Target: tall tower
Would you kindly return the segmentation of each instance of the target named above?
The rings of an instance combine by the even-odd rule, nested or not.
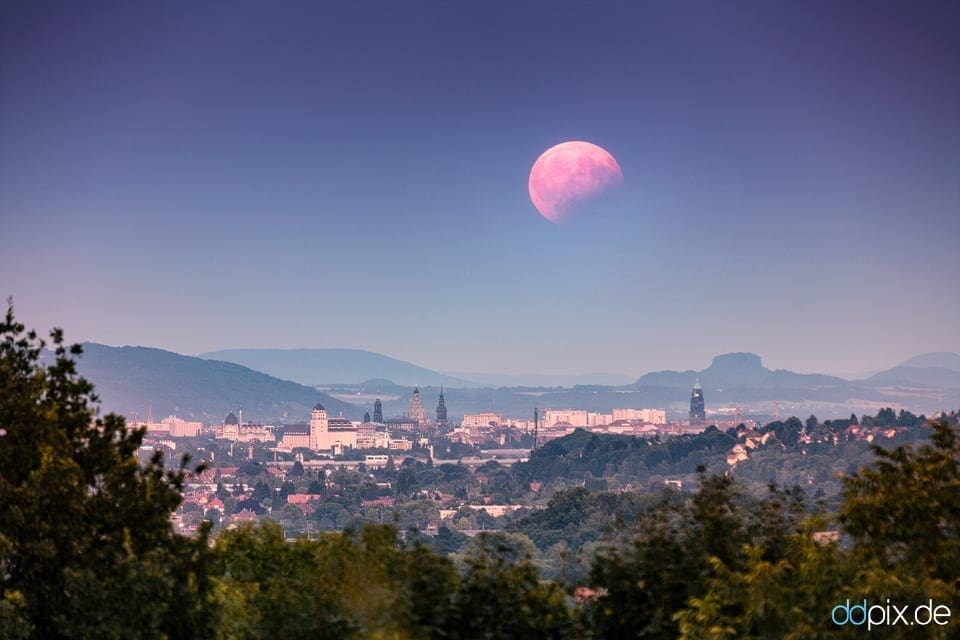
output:
[[[689,416],[690,426],[700,426],[704,425],[706,421],[705,410],[705,406],[702,388],[698,377],[691,392]]]
[[[382,405],[381,400],[377,398],[374,404],[373,418],[373,422],[379,424],[384,424]]]
[[[420,399],[420,392],[418,386],[416,386],[413,392],[411,400],[408,409],[406,418],[414,422],[419,426],[426,422],[425,412]]]
[[[436,424],[438,428],[446,427],[448,420],[443,391],[443,387],[441,386],[438,405],[436,409]]]
[[[319,450],[321,443],[326,445],[326,434],[328,430],[328,418],[324,407],[319,403],[312,409],[309,432],[309,445],[312,450]]]

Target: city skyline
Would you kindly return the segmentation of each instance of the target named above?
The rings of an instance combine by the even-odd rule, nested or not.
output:
[[[957,277],[960,273],[960,86],[959,7],[946,3],[805,3],[801,5],[682,3],[643,4],[495,3],[479,6],[371,4],[341,7],[171,3],[96,7],[37,3],[0,7],[0,295],[13,297],[19,319],[42,332],[61,325],[69,340],[150,346],[187,354],[234,348],[361,348],[441,371],[559,374],[701,369],[717,354],[745,351],[762,355],[766,366],[806,372],[845,373],[885,369],[922,352],[959,351]],[[607,148],[622,168],[623,184],[602,210],[561,227],[539,215],[526,190],[530,168],[546,148],[579,139]]]

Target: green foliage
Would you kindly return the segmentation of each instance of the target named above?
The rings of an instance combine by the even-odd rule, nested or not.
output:
[[[25,640],[31,637],[34,627],[27,617],[26,610],[26,603],[23,596],[19,591],[3,591],[0,601],[0,637],[12,640]]]
[[[759,500],[750,497],[728,476],[708,476],[701,470],[699,491],[681,502],[676,494],[666,493],[660,502],[647,508],[634,523],[623,523],[620,538],[602,546],[592,562],[589,584],[600,594],[587,606],[587,617],[594,634],[600,637],[676,638],[681,629],[677,614],[691,602],[706,598],[725,575],[739,576],[746,560],[742,551],[747,544],[762,548],[760,559],[776,564],[790,537],[798,529],[805,513],[802,491],[782,491],[772,486],[767,496]],[[716,637],[723,637],[725,626],[719,625]],[[727,613],[725,606],[717,610]],[[714,602],[708,599],[705,606]]]
[[[797,417],[791,417],[784,421],[778,421],[767,424],[762,430],[762,433],[773,432],[778,441],[789,447],[794,447],[798,444],[801,432],[804,430],[804,425]],[[809,416],[814,419],[814,424],[811,426],[808,418],[808,429],[813,429],[816,425],[816,420],[815,416]]]
[[[467,539],[466,535],[450,528],[445,525],[440,525],[438,531],[433,540],[433,547],[440,553],[445,555],[457,552],[462,548]]]
[[[451,599],[459,584],[458,572],[450,561],[417,542],[407,546],[399,545],[395,528],[368,526],[357,532],[328,534],[317,540],[286,541],[279,526],[268,523],[225,532],[216,543],[219,564],[216,590],[228,624],[222,631],[224,638],[365,638],[388,637],[421,638],[444,637],[451,615]]]
[[[839,521],[854,542],[849,558],[859,569],[860,581],[868,590],[906,597],[933,597],[936,593],[955,610],[960,604],[960,439],[955,428],[944,422],[932,424],[933,434],[929,443],[916,448],[905,444],[892,450],[874,447],[878,463],[847,478]]]
[[[463,558],[465,570],[461,585],[454,598],[452,630],[456,630],[456,637],[494,639],[533,638],[547,638],[558,639],[572,636],[574,620],[562,591],[557,584],[542,582],[533,560],[537,551],[529,539],[515,534],[493,533],[481,533],[466,546]]]
[[[298,460],[294,462],[294,463],[286,475],[287,479],[298,479],[304,477],[304,468],[301,462]]]
[[[608,435],[601,436],[579,429],[572,434],[550,442],[532,454],[528,461],[514,465],[513,472],[520,484],[525,485],[532,481],[551,481],[562,480],[580,482],[592,478],[616,478],[625,484],[635,481],[645,481],[651,475],[675,476],[681,474],[694,474],[698,465],[725,466],[724,457],[736,441],[734,437],[711,427],[699,434],[678,436],[661,441],[626,436]]]
[[[95,398],[91,384],[76,374],[74,357],[81,354],[80,346],[66,347],[59,329],[51,333],[54,349],[52,363],[42,363],[43,342],[13,319],[12,305],[0,325],[0,562],[3,599],[0,608],[0,624],[12,637],[28,631],[41,638],[80,637],[114,638],[191,637],[207,634],[217,617],[209,610],[207,528],[192,540],[174,534],[169,517],[180,502],[186,470],[165,471],[160,453],[141,465],[136,455],[145,435],[142,430],[128,430],[122,418],[111,414],[95,420]]]
[[[874,446],[877,463],[847,477],[838,519],[849,539],[849,545],[816,544],[813,533],[827,524],[815,517],[791,533],[791,527],[772,521],[780,534],[751,539],[734,558],[710,557],[711,572],[701,593],[696,593],[676,616],[682,638],[793,638],[856,637],[863,628],[834,626],[829,619],[833,606],[846,600],[917,605],[932,599],[956,612],[960,602],[960,440],[954,427],[944,422],[934,424],[931,441],[917,448],[905,444],[890,450]],[[916,630],[903,625],[875,628],[871,635],[892,638],[916,638]],[[922,637],[953,637],[951,627],[925,626]],[[881,416],[892,420],[892,411]]]
[[[752,638],[800,640],[836,636],[836,629],[830,629],[829,618],[831,595],[847,584],[852,576],[838,563],[839,551],[835,546],[822,547],[813,542],[809,531],[795,533],[787,538],[783,555],[772,556],[763,544],[749,544],[742,547],[739,570],[733,569],[717,558],[710,558],[711,574],[702,593],[690,598],[688,606],[675,615],[681,638],[689,639]]]
[[[588,606],[588,619],[596,636],[606,638],[632,637],[671,638],[677,636],[671,615],[683,606],[700,581],[703,567],[696,549],[685,547],[686,514],[677,506],[663,502],[645,513],[617,543],[603,546],[594,558],[590,572],[590,585],[602,594]]]
[[[248,527],[228,531],[221,535],[216,544],[218,582],[217,592],[222,606],[228,613],[222,633],[224,638],[345,638],[352,629],[342,612],[337,580],[345,571],[337,562],[345,558],[339,553],[324,553],[329,547],[341,543],[339,537],[318,543],[301,540],[291,544],[285,541],[282,530],[277,525],[265,524],[259,527]]]
[[[561,541],[573,551],[577,551],[590,542],[598,540],[607,528],[617,521],[634,521],[651,500],[649,496],[637,493],[592,493],[582,486],[559,491],[549,500],[545,509],[535,511],[509,525],[506,530],[527,535],[542,552]]]

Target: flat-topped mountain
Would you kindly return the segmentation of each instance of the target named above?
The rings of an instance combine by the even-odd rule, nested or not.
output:
[[[835,386],[848,385],[847,381],[837,377],[819,374],[801,374],[782,369],[772,370],[763,366],[760,356],[750,353],[740,352],[716,356],[710,366],[700,371],[663,371],[647,373],[630,386],[637,387],[666,387],[691,388],[698,377],[705,386],[713,388],[762,388],[818,389]]]

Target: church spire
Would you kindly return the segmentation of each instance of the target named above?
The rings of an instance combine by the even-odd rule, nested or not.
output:
[[[438,405],[436,409],[436,422],[438,429],[447,426],[447,409],[445,405],[444,393],[443,392],[443,387],[441,386]]]
[[[413,392],[407,413],[407,419],[411,420],[418,426],[423,425],[426,421],[425,413],[421,401],[419,388],[417,385]]]
[[[689,416],[690,426],[700,426],[704,425],[706,421],[705,410],[705,405],[702,388],[698,377],[691,391]]]

